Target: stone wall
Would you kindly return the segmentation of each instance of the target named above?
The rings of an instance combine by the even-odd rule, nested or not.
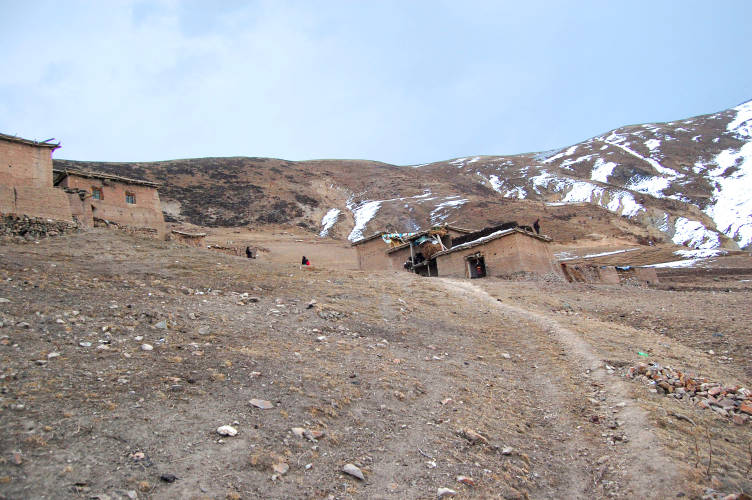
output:
[[[155,229],[146,227],[130,226],[112,221],[109,221],[104,219],[94,218],[93,223],[94,227],[102,227],[119,230],[128,234],[138,235],[146,237],[163,239],[163,236]]]
[[[34,241],[43,238],[57,236],[68,233],[76,232],[80,230],[79,226],[73,222],[63,221],[57,221],[26,216],[8,215],[2,215],[0,218],[0,241],[5,242],[21,242]]]

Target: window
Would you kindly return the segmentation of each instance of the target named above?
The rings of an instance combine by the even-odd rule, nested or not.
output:
[[[101,188],[97,187],[92,187],[92,198],[97,200],[101,200],[103,199],[102,195],[102,191]]]
[[[125,196],[126,200],[126,203],[131,204],[135,204],[136,202],[135,194],[134,193],[126,192]]]

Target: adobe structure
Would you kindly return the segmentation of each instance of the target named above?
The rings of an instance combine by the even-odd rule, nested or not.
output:
[[[438,227],[414,233],[401,234],[379,233],[353,243],[357,251],[360,270],[405,270],[426,276],[481,278],[487,276],[505,276],[521,273],[544,275],[549,273],[562,274],[549,248],[550,238],[535,233],[528,226],[520,226],[514,221],[474,232],[450,226]],[[395,238],[399,244],[394,244]]]
[[[118,226],[133,232],[152,233],[161,240],[167,236],[167,229],[161,209],[157,183],[109,174],[71,169],[54,169],[54,185],[63,189],[68,194],[73,217],[86,227],[92,227],[98,222],[114,223]]]
[[[100,222],[110,226],[115,226],[130,232],[142,233],[164,239],[167,234],[156,183],[108,174],[66,169],[58,170],[53,168],[52,154],[61,144],[48,141],[38,142],[0,133],[0,215],[17,217],[21,216],[39,219],[39,223],[47,221],[63,221],[75,228],[74,220],[79,226],[91,227]]]
[[[432,257],[436,264],[436,271],[438,276],[473,278],[481,278],[487,276],[503,277],[520,273],[527,273],[539,275],[560,274],[559,268],[549,248],[550,238],[515,225],[515,227],[497,230],[484,235],[467,235],[467,241],[456,244],[451,248],[437,253]]]
[[[55,149],[59,148],[59,144],[47,142],[38,142],[8,135],[0,134],[0,213],[5,214],[23,215],[60,221],[72,221],[71,209],[66,195],[62,190],[53,188],[53,177],[52,154]]]
[[[352,243],[357,253],[359,269],[367,271],[390,270],[402,270],[406,259],[415,253],[415,242],[421,238],[430,234],[431,229],[418,232],[406,233],[394,233],[380,232]],[[434,233],[443,233],[438,236],[446,247],[450,247],[452,239],[472,232],[473,231],[446,225],[435,228]]]

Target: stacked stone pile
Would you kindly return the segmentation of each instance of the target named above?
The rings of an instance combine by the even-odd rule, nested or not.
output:
[[[47,237],[50,237],[77,231],[80,229],[78,225],[71,221],[55,221],[50,219],[46,219],[31,217],[24,215],[5,214],[0,217],[0,239],[3,241],[12,241],[17,242],[32,241]]]
[[[728,386],[702,378],[697,378],[689,376],[679,370],[675,370],[668,366],[664,367],[656,363],[640,363],[629,368],[626,375],[630,378],[639,380],[655,386],[655,392],[689,402],[703,409],[710,409],[724,417],[730,417],[737,425],[743,425],[749,422],[752,411],[752,391],[739,386]]]

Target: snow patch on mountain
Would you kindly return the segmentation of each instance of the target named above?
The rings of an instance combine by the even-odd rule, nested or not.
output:
[[[650,139],[644,142],[645,145],[651,152],[660,146],[660,141],[656,139]]]
[[[322,228],[319,234],[320,237],[326,237],[330,229],[337,221],[341,212],[338,208],[332,208],[326,213],[322,219],[321,224]]]
[[[445,221],[449,216],[449,209],[458,208],[469,201],[466,199],[462,199],[458,196],[448,196],[447,200],[437,205],[434,210],[432,210],[429,216],[432,226]]]
[[[363,231],[366,227],[368,223],[376,214],[381,206],[382,202],[380,201],[365,201],[356,206],[348,202],[347,207],[353,214],[355,224],[348,238],[351,241],[356,241],[363,238]]]
[[[592,154],[588,155],[582,156],[572,160],[566,160],[562,162],[559,166],[559,167],[563,169],[572,170],[570,167],[572,165],[588,160],[594,156],[596,156]]]
[[[517,186],[503,193],[505,198],[509,198],[526,199],[527,194],[524,188],[520,186]]]
[[[489,181],[491,185],[492,189],[500,193],[502,192],[501,189],[503,185],[503,181],[497,176],[493,174],[489,176]]]
[[[576,151],[577,147],[578,146],[572,146],[567,149],[567,150],[554,155],[542,161],[545,164],[551,163],[563,157],[567,156],[571,156]]]
[[[697,249],[707,249],[716,248],[720,246],[718,234],[707,229],[704,225],[697,221],[690,220],[684,217],[680,217],[676,219],[674,226],[675,232],[672,241],[678,245],[682,245]]]
[[[656,176],[654,177],[634,177],[625,187],[634,191],[645,193],[658,198],[664,197],[663,191],[669,187],[670,183],[668,179]]]
[[[624,216],[631,218],[639,214],[639,213],[645,209],[637,202],[632,194],[626,191],[618,191],[615,193],[611,193],[610,200],[606,206],[608,210],[615,213],[619,213]]]
[[[620,144],[626,140],[626,137],[619,135],[614,131],[607,137],[603,141],[611,145],[619,148],[631,155],[649,164],[658,172],[664,175],[674,178],[678,177],[681,175],[673,170],[665,167],[655,160],[651,158],[643,156],[628,147],[629,143],[624,144]]]
[[[607,183],[607,179],[612,173],[617,164],[613,162],[607,162],[601,158],[598,158],[595,163],[592,170],[591,177],[592,180]]]

